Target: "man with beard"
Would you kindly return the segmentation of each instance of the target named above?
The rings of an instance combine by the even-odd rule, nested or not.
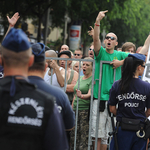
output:
[[[115,80],[117,80],[121,78],[121,65],[123,64],[124,60],[128,55],[128,53],[117,51],[113,49],[118,45],[117,38],[117,36],[113,33],[111,32],[106,35],[104,42],[106,48],[101,47],[101,42],[99,38],[100,30],[100,22],[105,16],[106,11],[100,11],[96,19],[95,25],[94,28],[94,34],[93,38],[94,44],[94,49],[95,69],[96,67],[95,73],[94,96],[93,108],[94,116],[93,114],[92,131],[91,135],[94,139],[97,132],[98,132],[98,141],[97,150],[100,150],[100,146],[102,150],[106,150],[107,149],[107,145],[108,133],[111,128],[110,118],[108,113],[107,106],[107,102],[109,99],[109,91],[114,81],[114,70],[112,69],[116,69],[116,73]],[[96,130],[97,107],[98,102],[99,84],[100,63],[100,62],[101,61],[111,61],[111,63],[109,64],[103,64],[102,70],[102,74],[100,100],[100,105],[99,109],[100,113],[99,126],[98,131],[97,131]],[[100,145],[103,144],[103,147]]]

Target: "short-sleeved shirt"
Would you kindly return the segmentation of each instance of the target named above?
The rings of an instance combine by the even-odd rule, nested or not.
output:
[[[83,80],[83,76],[81,77],[80,78],[80,83],[79,90],[80,90],[82,94],[87,94],[89,90],[90,89],[91,89],[92,80],[92,76],[87,79]],[[85,100],[80,98],[78,98],[78,110],[85,110],[89,109],[90,99],[89,100]],[[77,102],[77,94],[76,96],[75,94],[75,99],[73,105],[73,110],[76,110]],[[74,93],[76,94],[76,89],[78,89],[78,80],[76,84],[74,87]]]
[[[98,98],[99,88],[99,80],[96,79],[99,79],[100,67],[100,61],[106,61],[121,60],[125,59],[128,55],[129,54],[124,52],[113,50],[115,51],[111,54],[106,51],[105,48],[101,47],[99,53],[97,57],[94,52],[95,66],[95,74],[94,78],[95,82],[94,87],[94,98]],[[101,91],[101,95],[100,100],[109,100],[109,91],[114,81],[114,72],[113,65],[107,64],[103,64],[102,71],[102,76]],[[115,80],[119,80],[121,77],[121,66],[116,69],[116,73]]]
[[[48,85],[42,78],[35,76],[30,76],[28,77],[30,82],[37,85],[40,90],[41,88],[41,90],[46,92],[54,96],[55,96],[56,100],[57,107],[62,116],[65,126],[65,129],[70,129],[74,127],[75,123],[75,115],[70,105],[70,103],[68,99],[68,96],[65,94],[66,93],[59,88],[51,85]]]
[[[121,119],[122,117],[134,119],[140,119],[142,123],[143,122],[144,122],[146,118],[145,112],[145,108],[150,108],[150,84],[137,78],[133,78],[130,83],[129,89],[127,93],[121,94],[120,93],[120,89],[119,82],[120,80],[115,82],[112,87],[110,91],[110,97],[108,103],[109,105],[114,106],[117,104],[118,104],[117,115],[117,121],[121,121]]]

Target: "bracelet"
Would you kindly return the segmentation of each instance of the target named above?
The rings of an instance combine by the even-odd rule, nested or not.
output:
[[[95,22],[95,26],[100,26],[100,24],[96,24]]]
[[[12,27],[14,27],[14,25],[8,24]]]
[[[85,98],[84,97],[84,95],[81,95],[81,99]]]

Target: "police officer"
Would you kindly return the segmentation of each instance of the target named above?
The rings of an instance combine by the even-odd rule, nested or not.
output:
[[[31,83],[36,84],[38,87],[40,89],[54,96],[55,96],[56,100],[57,107],[63,119],[65,127],[66,130],[70,130],[74,127],[75,123],[75,114],[71,107],[69,100],[67,96],[64,91],[59,88],[55,86],[50,85],[45,82],[43,78],[48,64],[45,61],[45,45],[41,43],[34,43],[36,44],[32,44],[32,52],[34,55],[34,61],[33,65],[29,68],[28,77]]]
[[[109,107],[111,112],[116,115],[116,117],[118,129],[117,133],[118,147],[119,150],[145,150],[147,141],[143,138],[145,133],[143,130],[145,123],[146,118],[150,115],[150,84],[139,79],[139,76],[142,76],[145,66],[145,56],[141,54],[135,53],[137,54],[129,54],[129,55],[125,60],[122,69],[122,75],[121,79],[115,82],[112,87],[110,91],[110,96],[108,104],[110,105]],[[115,143],[114,136],[111,142],[110,149],[111,150],[115,150]],[[118,108],[116,108],[117,103],[118,104]]]
[[[34,85],[29,83],[27,77],[28,72],[28,68],[33,64],[34,58],[31,51],[30,44],[27,37],[23,31],[19,29],[11,28],[4,40],[3,40],[1,49],[2,51],[2,55],[0,58],[0,64],[4,66],[4,77],[0,83],[0,121],[1,119],[0,128],[0,149],[3,150],[50,150],[64,150],[68,149],[68,146],[65,134],[63,123],[57,109],[54,104],[54,97],[41,91],[36,89]]]

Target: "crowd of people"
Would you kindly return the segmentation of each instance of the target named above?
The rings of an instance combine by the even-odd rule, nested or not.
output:
[[[125,42],[120,49],[114,50],[118,43],[118,37],[112,32],[107,34],[104,41],[105,47],[102,47],[100,39],[100,23],[108,11],[99,11],[94,26],[88,33],[93,38],[93,42],[89,47],[88,56],[83,55],[82,49],[78,48],[74,52],[70,51],[68,45],[62,45],[58,54],[53,50],[47,47],[42,43],[30,43],[30,40],[22,30],[13,28],[19,18],[19,13],[15,13],[12,18],[8,17],[9,27],[7,32],[1,44],[1,53],[0,62],[3,73],[0,83],[0,117],[1,121],[0,136],[0,149],[4,150],[17,149],[30,149],[61,150],[74,150],[75,146],[77,150],[88,150],[88,141],[89,135],[93,140],[90,149],[97,150],[107,150],[109,140],[111,141],[110,150],[146,150],[150,131],[148,127],[150,124],[147,119],[150,114],[150,84],[141,80],[145,67],[146,57],[148,53],[148,49],[150,42],[150,34],[147,38],[144,44],[136,50],[136,46],[131,42]],[[92,113],[91,133],[89,133],[89,117],[90,109]],[[116,115],[116,128],[112,128],[112,115]],[[92,87],[93,61],[95,61],[94,83],[94,87]],[[112,63],[104,65],[100,68],[101,61],[107,61]],[[101,88],[99,84],[99,80],[100,69],[102,70]],[[77,128],[76,141],[74,146],[75,137],[75,125]],[[93,98],[93,103],[92,108],[90,108],[91,97]],[[113,138],[109,138],[109,132],[113,132]],[[98,129],[96,125],[98,115],[99,116]],[[114,68],[116,71],[114,83]],[[94,88],[93,95],[91,93],[92,88]],[[97,137],[97,146],[95,141]]]

